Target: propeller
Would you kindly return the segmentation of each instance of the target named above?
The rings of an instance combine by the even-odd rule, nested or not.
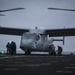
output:
[[[6,16],[4,14],[0,14],[0,16]]]
[[[52,10],[58,10],[67,11],[71,11],[75,12],[75,9],[69,9],[57,8],[53,8],[51,7],[47,9]]]
[[[0,12],[4,12],[16,10],[22,10],[26,8],[18,7],[20,8],[15,8],[3,10],[0,10]]]
[[[15,8],[3,10],[0,10],[0,13],[10,11],[18,10],[22,10],[26,8],[18,7],[20,8]],[[0,14],[0,16],[6,16],[4,14]]]

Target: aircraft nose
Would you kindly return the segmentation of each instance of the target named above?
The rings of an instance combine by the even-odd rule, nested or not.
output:
[[[29,45],[33,42],[31,40],[27,40],[26,39],[25,44]]]
[[[33,45],[33,40],[29,39],[27,40],[23,40],[22,43],[24,46],[29,47]]]

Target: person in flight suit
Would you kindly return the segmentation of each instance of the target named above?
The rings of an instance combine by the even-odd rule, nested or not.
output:
[[[11,43],[11,53],[12,55],[16,54],[16,44],[13,40]]]
[[[61,56],[62,54],[62,52],[63,50],[61,46],[58,46],[57,55]]]
[[[7,54],[10,54],[11,49],[10,46],[10,42],[8,42],[6,46],[7,50]]]

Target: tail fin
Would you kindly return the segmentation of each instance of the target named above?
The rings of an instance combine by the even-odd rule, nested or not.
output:
[[[65,43],[65,36],[63,36],[63,46]]]

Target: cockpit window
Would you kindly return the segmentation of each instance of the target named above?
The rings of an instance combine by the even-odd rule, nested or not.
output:
[[[38,35],[34,33],[24,33],[22,37],[26,39],[39,39],[40,38],[39,35]]]

